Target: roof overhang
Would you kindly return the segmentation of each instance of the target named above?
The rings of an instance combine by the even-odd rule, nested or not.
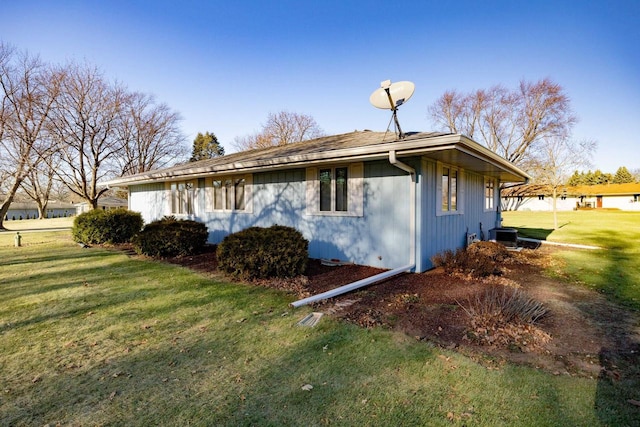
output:
[[[486,175],[498,178],[503,182],[525,182],[530,178],[527,174],[509,162],[467,137],[457,134],[436,135],[428,134],[414,134],[403,140],[387,142],[344,148],[306,150],[285,150],[272,152],[265,150],[265,157],[249,156],[245,159],[240,152],[230,155],[226,163],[222,157],[212,164],[199,162],[189,166],[169,168],[120,178],[109,181],[105,184],[112,187],[124,187],[133,185],[229,174],[250,173],[274,170],[306,167],[330,163],[361,161],[368,161],[388,158],[389,151],[395,151],[397,158],[423,156]]]

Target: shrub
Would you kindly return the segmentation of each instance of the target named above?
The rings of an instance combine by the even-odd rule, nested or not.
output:
[[[72,236],[74,241],[89,244],[115,244],[128,242],[142,229],[143,221],[141,215],[136,212],[132,212],[125,209],[105,210],[96,209],[82,213],[75,218],[72,229]]]
[[[459,304],[470,318],[470,327],[466,334],[466,338],[483,345],[497,345],[506,346],[514,350],[523,351],[534,348],[546,342],[550,339],[549,335],[536,327],[536,323],[548,314],[548,309],[541,303],[531,298],[522,290],[509,287],[497,286],[491,286],[484,291],[476,295],[475,299],[469,299],[466,304]]]
[[[190,220],[178,220],[174,217],[170,216],[146,225],[142,231],[132,239],[134,249],[137,253],[155,257],[183,256],[195,254],[201,252],[208,239],[208,231],[206,226],[202,223]]]
[[[461,248],[455,251],[447,250],[433,256],[431,260],[436,267],[443,267],[447,273],[458,272],[468,274],[477,277],[485,277],[491,275],[498,275],[502,274],[502,265],[510,258],[510,254],[504,246],[496,242],[482,241],[471,244],[467,249]]]
[[[217,249],[218,268],[227,273],[246,279],[256,279],[274,277],[293,277],[304,274],[308,259],[308,242],[299,231],[290,227],[275,225],[268,228],[252,227],[227,236],[220,244]]]

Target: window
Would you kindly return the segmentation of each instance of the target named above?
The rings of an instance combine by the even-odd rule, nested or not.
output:
[[[440,199],[438,206],[438,215],[462,213],[461,199],[461,182],[462,170],[451,166],[438,163],[439,182],[438,183],[438,192]]]
[[[194,212],[194,186],[193,182],[175,182],[170,184],[171,196],[171,210],[172,214],[187,215],[192,215]]]
[[[307,168],[306,172],[307,178],[307,214],[317,215],[362,216],[363,206],[363,163],[313,168]]]
[[[207,201],[208,211],[248,211],[248,190],[251,179],[249,175],[243,176],[213,178],[211,182],[211,189],[207,193],[209,200]]]
[[[320,211],[324,212],[329,211],[348,212],[348,167],[340,167],[338,168],[319,169],[320,193]]]
[[[495,180],[490,178],[485,178],[485,200],[484,211],[490,211],[494,210],[495,206]]]

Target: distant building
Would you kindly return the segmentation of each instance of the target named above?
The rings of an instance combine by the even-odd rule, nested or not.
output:
[[[38,219],[38,208],[36,203],[32,201],[28,202],[12,202],[5,216],[4,220],[6,221],[28,219]],[[46,218],[51,218],[70,217],[76,215],[76,208],[72,203],[53,201],[49,201],[46,210]]]
[[[640,183],[628,183],[624,184],[611,184],[572,186],[563,186],[558,189],[557,194],[556,207],[558,211],[564,211],[580,209],[615,209],[633,211],[640,211]],[[550,186],[530,184],[503,189],[501,193],[501,203],[503,211],[549,211],[553,210],[552,188]]]
[[[122,208],[127,209],[128,205],[128,200],[114,197],[101,197],[98,202],[98,209],[107,210]],[[90,204],[86,202],[81,202],[74,205],[76,214],[80,214],[87,211],[91,210]]]

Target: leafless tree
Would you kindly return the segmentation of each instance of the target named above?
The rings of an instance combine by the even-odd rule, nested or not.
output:
[[[127,93],[122,85],[107,82],[100,71],[93,66],[72,64],[65,67],[66,74],[61,86],[61,93],[56,101],[52,116],[51,125],[52,132],[60,148],[62,165],[57,171],[60,178],[68,187],[72,193],[87,201],[92,208],[96,208],[100,197],[107,189],[98,185],[101,180],[113,175],[113,169],[110,164],[118,154],[124,150],[124,144],[118,133],[118,126],[122,111],[126,103]]]
[[[548,186],[552,192],[552,201],[554,221],[554,229],[558,229],[557,214],[557,205],[558,189],[564,185],[572,172],[580,168],[589,167],[591,158],[597,147],[597,143],[592,140],[586,140],[576,141],[566,138],[558,137],[544,138],[537,146],[531,162],[530,171],[536,183]]]
[[[0,200],[0,229],[3,229],[3,222],[10,205],[21,184],[32,168],[51,152],[50,139],[45,137],[47,121],[58,96],[62,74],[45,65],[38,57],[31,56],[26,52],[17,52],[9,46],[0,42],[0,136],[0,165],[4,192]]]
[[[466,94],[454,91],[446,91],[428,110],[437,126],[450,132],[464,134],[476,140],[503,157],[517,165],[526,168],[528,163],[533,160],[530,155],[537,145],[550,138],[568,138],[577,119],[571,111],[569,98],[560,85],[547,78],[534,83],[521,81],[517,89],[511,91],[499,85],[486,90],[479,90]]]
[[[265,124],[259,132],[251,135],[236,138],[233,145],[239,151],[290,144],[324,136],[324,132],[319,126],[313,117],[303,114],[293,113],[285,111],[281,111],[277,113],[270,113]]]
[[[117,170],[113,174],[120,175],[129,175],[167,166],[173,163],[184,161],[188,155],[188,149],[185,144],[185,139],[179,128],[180,116],[177,112],[172,111],[166,104],[157,104],[152,96],[141,93],[135,92],[127,96],[122,108],[118,132],[119,137],[123,142],[123,150],[114,157]]]
[[[57,171],[60,167],[60,157],[58,152],[52,152],[38,163],[32,167],[21,184],[21,188],[28,197],[30,199],[35,202],[38,210],[38,219],[46,219],[46,210],[52,194],[56,185],[61,183],[57,178]]]

